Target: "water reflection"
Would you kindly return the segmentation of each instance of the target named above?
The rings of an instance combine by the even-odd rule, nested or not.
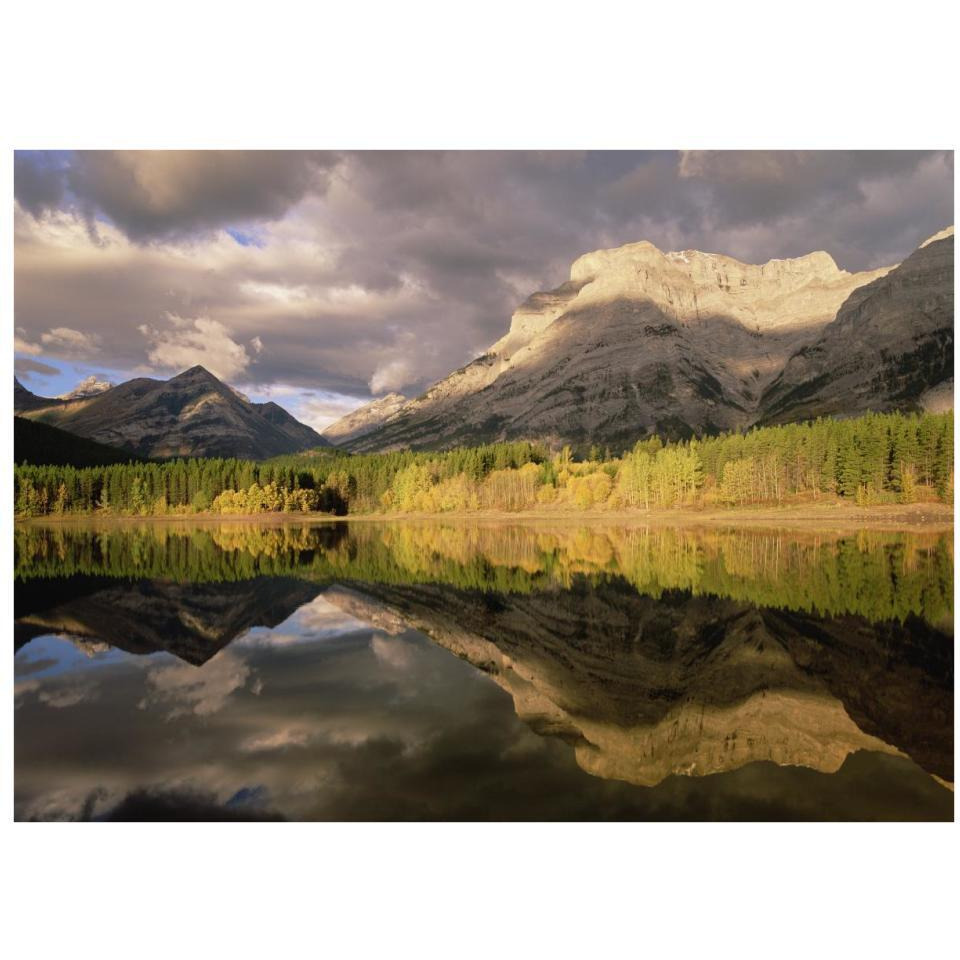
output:
[[[18,528],[16,547],[16,812],[18,817],[561,818],[951,818],[953,751],[952,554],[948,536],[786,534],[648,529],[366,523],[317,527],[221,525],[200,530],[155,523],[138,529]]]

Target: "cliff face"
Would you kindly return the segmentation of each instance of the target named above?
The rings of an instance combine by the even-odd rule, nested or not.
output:
[[[890,405],[913,405],[919,384],[935,387],[952,357],[952,297],[950,323],[945,325],[945,287],[952,287],[952,267],[937,251],[935,269],[916,269],[913,256],[883,285],[891,268],[852,274],[840,269],[826,252],[751,266],[728,257],[691,250],[665,253],[646,242],[587,254],[573,263],[569,280],[556,290],[532,295],[514,314],[509,332],[482,355],[401,408],[379,427],[345,442],[353,450],[433,448],[500,439],[541,439],[552,444],[592,442],[623,446],[652,431],[672,438],[745,427],[765,419],[787,384],[785,368],[819,342],[827,327],[836,328],[827,350],[844,352],[846,344],[874,339],[873,325],[884,329],[876,358],[911,354],[917,369],[903,384],[882,372],[879,392]],[[899,290],[894,303],[862,329],[867,312],[854,310],[881,290]],[[941,306],[931,334],[919,319],[933,300]],[[832,413],[851,413],[838,393],[820,406]],[[904,311],[916,319],[902,322]]]
[[[329,444],[320,435],[274,403],[252,404],[199,365],[165,381],[143,378],[133,379],[103,392],[73,400],[50,400],[36,397],[15,381],[14,413],[111,446],[120,447],[146,457],[193,456],[263,458]]]
[[[403,407],[407,400],[402,394],[390,393],[362,406],[341,418],[321,431],[323,438],[336,445],[347,444],[376,429],[391,419]]]
[[[842,305],[836,316],[815,341],[796,352],[763,397],[763,421],[782,422],[838,413],[853,414],[868,410],[881,411],[916,406],[938,409],[952,406],[953,338],[953,227],[929,239],[896,269],[855,291]]]

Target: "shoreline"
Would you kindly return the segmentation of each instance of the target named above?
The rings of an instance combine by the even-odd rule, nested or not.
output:
[[[314,513],[264,513],[240,515],[211,513],[128,516],[85,514],[48,515],[28,518],[15,517],[15,525],[33,526],[97,524],[107,526],[136,525],[146,523],[176,523],[198,525],[232,523],[254,523],[262,525],[315,525],[333,523],[462,522],[507,524],[511,523],[615,525],[619,526],[750,527],[783,529],[888,530],[916,530],[945,532],[953,529],[953,505],[936,502],[864,507],[831,502],[774,507],[769,506],[701,509],[589,511],[564,510],[447,512],[443,513],[367,513],[342,516]]]

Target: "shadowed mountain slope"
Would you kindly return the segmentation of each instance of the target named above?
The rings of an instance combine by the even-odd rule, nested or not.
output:
[[[842,305],[835,320],[824,329],[815,342],[799,350],[763,395],[763,422],[779,423],[828,415],[907,409],[918,406],[940,409],[952,407],[953,344],[953,231],[951,227],[927,241],[895,270],[857,289]]]
[[[79,467],[107,465],[117,463],[124,463],[135,458],[131,452],[98,443],[57,428],[45,423],[32,421],[21,416],[14,416],[14,463],[21,464],[70,465]]]

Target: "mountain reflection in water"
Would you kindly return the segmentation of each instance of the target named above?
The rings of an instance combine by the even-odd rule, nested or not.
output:
[[[21,526],[15,530],[16,817],[20,818],[649,819],[950,819],[953,811],[952,544],[949,535],[800,533],[624,527],[363,522],[323,525]]]

